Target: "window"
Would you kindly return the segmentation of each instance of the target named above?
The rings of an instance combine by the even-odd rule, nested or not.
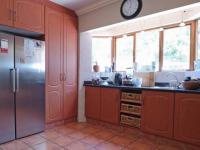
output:
[[[197,59],[200,59],[200,19],[198,22],[198,42],[197,55]]]
[[[155,30],[151,30],[153,31],[141,32],[136,34],[136,53],[135,51],[136,56],[136,60],[135,60],[137,64],[137,71],[158,71],[159,67],[159,31]]]
[[[111,67],[112,61],[111,62],[112,54],[112,38],[92,38],[92,63],[93,65],[97,63],[100,67],[100,71],[105,71],[105,67]]]
[[[134,36],[125,36],[127,37],[117,38],[116,41],[116,71],[126,71],[126,69],[134,67],[133,66],[133,48]]]
[[[163,57],[163,70],[185,70],[190,69],[190,26],[186,26],[182,27],[178,27],[164,30]]]

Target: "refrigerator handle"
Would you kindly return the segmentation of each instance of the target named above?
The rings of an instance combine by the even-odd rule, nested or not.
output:
[[[16,74],[15,69],[10,69],[12,77],[12,90],[14,94],[16,91],[16,75],[15,77]]]
[[[16,92],[19,92],[19,69],[17,68],[15,69],[16,77]]]

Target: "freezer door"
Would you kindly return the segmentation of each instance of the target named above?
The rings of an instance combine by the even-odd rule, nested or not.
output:
[[[0,33],[0,144],[10,141],[15,139],[15,127],[14,98],[14,92],[13,94],[14,87],[13,80],[14,74],[13,70],[14,66],[14,36],[2,33]]]
[[[45,83],[45,46],[44,42],[40,41],[33,40],[15,36],[15,57],[16,79],[16,138],[20,138],[37,133],[44,131],[44,117]]]

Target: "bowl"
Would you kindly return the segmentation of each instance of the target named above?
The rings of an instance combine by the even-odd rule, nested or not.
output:
[[[183,88],[187,90],[195,90],[199,88],[200,88],[200,81],[198,80],[193,80],[189,81],[183,81],[182,84]]]

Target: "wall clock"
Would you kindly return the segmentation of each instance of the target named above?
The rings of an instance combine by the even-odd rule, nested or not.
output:
[[[124,0],[122,3],[120,11],[123,18],[127,19],[131,19],[135,17],[139,14],[142,9],[142,0]]]

